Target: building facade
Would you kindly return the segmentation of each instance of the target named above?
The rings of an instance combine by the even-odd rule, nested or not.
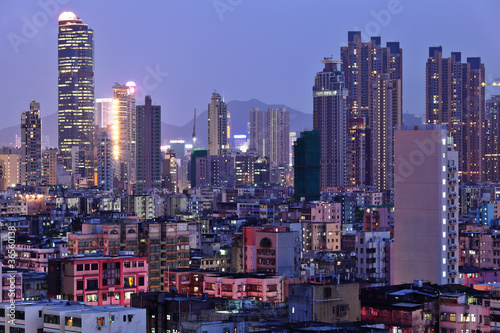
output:
[[[429,125],[420,129],[396,131],[395,139],[395,185],[394,204],[395,208],[394,249],[394,282],[398,284],[411,282],[415,280],[425,280],[440,284],[453,283],[458,283],[458,208],[459,204],[458,195],[458,153],[454,151],[452,138],[448,138],[445,126]]]
[[[63,157],[63,164],[66,170],[71,171],[71,147],[76,146],[81,147],[87,151],[92,152],[94,127],[94,32],[72,12],[63,12],[59,17],[58,52],[58,129],[59,150]],[[93,176],[91,160],[87,164],[89,178]]]
[[[313,87],[313,128],[320,132],[321,167],[320,172],[320,184],[322,190],[327,187],[340,186],[346,185],[346,152],[347,112],[346,105],[348,92],[344,84],[344,76],[339,66],[342,62],[329,58],[325,58],[322,62],[325,66],[322,72],[318,72],[315,79],[315,83]]]
[[[211,102],[208,106],[208,155],[221,155],[224,151],[228,149],[228,116],[227,105],[219,94],[215,90],[212,95]]]
[[[22,111],[21,120],[21,138],[20,161],[20,181],[21,185],[38,186],[42,184],[42,146],[41,142],[42,136],[42,124],[40,114],[40,104],[32,100],[30,104],[30,111]]]
[[[155,188],[160,190],[161,186],[161,152],[160,148],[161,142],[161,106],[157,105],[152,105],[151,96],[145,96],[145,105],[137,106],[136,123],[137,144],[136,145],[136,180],[135,193],[141,194],[146,190]]]

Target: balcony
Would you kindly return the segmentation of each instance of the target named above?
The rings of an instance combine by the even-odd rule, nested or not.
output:
[[[457,246],[456,244],[453,244],[449,245],[449,250],[451,251],[455,251],[457,250]]]
[[[449,237],[451,238],[455,238],[457,237],[457,233],[456,231],[453,231],[449,232]]]
[[[455,278],[457,275],[457,271],[453,270],[451,271],[450,271],[449,275],[451,278]]]
[[[458,221],[457,218],[450,218],[449,220],[448,218],[448,223],[451,225],[456,225]]]
[[[453,165],[454,166],[449,166],[449,171],[450,173],[454,173],[457,172],[457,166]]]
[[[456,257],[452,257],[449,259],[449,263],[453,265],[457,263],[457,259]]]
[[[452,192],[449,194],[449,198],[452,199],[457,199],[457,194],[456,192]]]
[[[450,186],[451,184],[452,186],[457,184],[457,180],[455,179],[450,179],[449,182]]]
[[[457,210],[457,206],[455,205],[450,205],[452,206],[448,206],[450,207],[448,208],[450,212],[456,212]]]

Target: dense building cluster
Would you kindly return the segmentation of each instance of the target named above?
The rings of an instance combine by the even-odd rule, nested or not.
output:
[[[231,111],[222,96],[214,90],[208,105],[207,147],[198,147],[194,124],[191,144],[182,138],[161,146],[161,107],[145,96],[143,105],[137,105],[135,82],[117,83],[109,89],[114,98],[94,98],[94,32],[71,11],[59,16],[58,61],[58,121],[59,147],[42,148],[41,105],[35,101],[21,115],[21,139],[19,147],[3,147],[0,152],[0,239],[3,262],[0,311],[0,332],[330,332],[430,332],[453,333],[497,332],[500,321],[500,246],[499,95],[485,101],[485,66],[478,57],[462,62],[458,51],[443,59],[441,47],[430,47],[426,70],[426,123],[404,128],[402,109],[403,54],[398,41],[382,46],[380,36],[363,43],[360,31],[348,32],[348,45],[340,48],[340,60],[324,58],[313,84],[313,130],[290,134],[290,112],[282,107],[248,109],[248,134],[231,136]]]

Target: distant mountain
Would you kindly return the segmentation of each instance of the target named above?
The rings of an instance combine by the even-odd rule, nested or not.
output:
[[[228,102],[228,110],[231,115],[231,134],[247,134],[248,130],[249,112],[253,107],[257,107],[262,110],[266,110],[270,107],[286,108],[290,113],[290,131],[299,133],[298,132],[312,129],[312,114],[304,113],[281,104],[266,104],[256,99],[252,99],[248,101],[232,101]],[[183,139],[187,142],[191,142],[193,126],[193,119],[182,126],[178,126],[172,125],[162,122],[162,143],[167,142],[173,139]],[[58,131],[57,124],[57,113],[53,113],[42,118],[42,135],[50,137],[46,145],[57,147],[57,135]],[[196,125],[197,147],[207,147],[208,125],[208,111],[206,110],[197,115]],[[11,146],[15,145],[15,137],[20,135],[20,125],[3,128],[0,132],[0,146]]]
[[[424,124],[425,120],[425,119],[424,115],[416,115],[408,113],[403,113],[403,125],[405,126],[412,127],[416,125],[420,125]]]

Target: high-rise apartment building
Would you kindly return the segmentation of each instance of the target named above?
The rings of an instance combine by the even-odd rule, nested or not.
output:
[[[487,101],[486,106],[485,134],[484,139],[484,180],[491,181],[500,181],[500,95],[493,96]]]
[[[112,132],[110,128],[101,128],[99,130],[97,142],[97,186],[105,191],[113,189],[113,147]]]
[[[415,280],[424,280],[439,284],[458,283],[458,216],[459,212],[458,185],[458,152],[454,151],[453,139],[447,135],[446,125],[424,125],[421,129],[411,130],[398,130],[395,134],[395,141],[394,234],[394,279],[393,284],[410,283]]]
[[[269,108],[265,113],[264,150],[264,155],[268,157],[270,162],[276,165],[280,165],[280,164],[288,166],[289,162],[289,112],[284,108]]]
[[[258,108],[253,108],[250,112],[250,140],[249,149],[254,151],[260,156],[264,156],[264,135],[263,131],[264,127],[264,112]]]
[[[393,185],[393,142],[394,138],[393,133],[393,114],[392,106],[393,100],[392,95],[393,93],[392,82],[389,74],[378,74],[373,85],[373,94],[374,100],[373,104],[372,143],[371,153],[372,159],[371,167],[373,168],[372,174],[373,180],[373,184],[379,191],[388,191],[392,189]]]
[[[91,152],[93,148],[94,122],[94,42],[93,38],[94,32],[72,12],[63,12],[59,17],[58,52],[58,132],[59,150],[63,157],[63,164],[66,170],[71,171],[71,150],[73,146],[81,147],[85,150]],[[90,160],[86,162],[87,178],[93,177],[93,164]]]
[[[341,47],[342,70],[345,76],[345,86],[349,93],[347,100],[347,115],[349,127],[349,136],[347,154],[347,185],[354,186],[374,185],[378,187],[384,184],[379,175],[374,176],[373,172],[377,170],[376,166],[379,156],[374,156],[371,148],[386,144],[376,142],[377,138],[371,136],[373,130],[377,128],[387,128],[387,123],[374,123],[382,121],[389,120],[389,117],[380,117],[381,113],[389,113],[393,130],[397,126],[402,124],[402,50],[398,42],[387,42],[385,47],[381,45],[381,37],[371,37],[371,41],[363,42],[360,31],[349,31],[347,46]],[[383,88],[380,92],[384,91],[385,99],[388,104],[379,104],[380,98],[377,94],[377,87]],[[384,80],[389,81],[381,87],[379,74],[383,76]],[[383,189],[390,187],[390,183],[386,183]],[[393,147],[393,138],[388,146]],[[390,85],[390,94],[387,90]]]
[[[136,106],[136,132],[137,136],[136,145],[136,187],[135,192],[139,194],[146,190],[154,188],[161,189],[161,166],[162,162],[160,146],[161,146],[161,106],[157,105],[152,105],[152,101],[150,96],[146,96],[144,105]]]
[[[228,116],[227,105],[219,94],[215,90],[212,95],[211,102],[208,106],[208,155],[221,155],[228,149],[227,120]]]
[[[42,133],[40,111],[40,104],[32,100],[30,104],[30,111],[22,111],[21,120],[21,138],[20,161],[20,185],[37,186],[41,185],[42,179],[42,148],[41,143]]]
[[[442,47],[430,47],[426,68],[426,116],[428,124],[445,124],[454,139],[454,145],[459,154],[461,181],[476,183],[483,180],[483,123],[485,115],[485,69],[480,58],[467,58],[467,62],[462,63],[460,52],[452,52],[450,58],[442,58]]]
[[[46,185],[58,185],[57,180],[57,169],[59,162],[59,156],[57,148],[50,148],[43,152],[42,157],[42,176]]]
[[[313,127],[320,132],[321,160],[320,181],[321,189],[337,186],[344,186],[346,183],[346,154],[347,122],[347,100],[348,92],[344,84],[344,75],[339,67],[341,62],[330,58],[326,58],[321,62],[325,65],[323,71],[317,73],[313,90]]]
[[[115,188],[132,191],[132,187],[135,182],[136,152],[136,120],[135,83],[131,82],[125,84],[116,83],[113,87],[114,94],[113,107],[113,118],[112,129],[114,165],[114,177],[116,181]]]
[[[113,121],[113,98],[96,98],[95,101],[95,124],[100,128],[105,128],[109,125],[112,125]]]

